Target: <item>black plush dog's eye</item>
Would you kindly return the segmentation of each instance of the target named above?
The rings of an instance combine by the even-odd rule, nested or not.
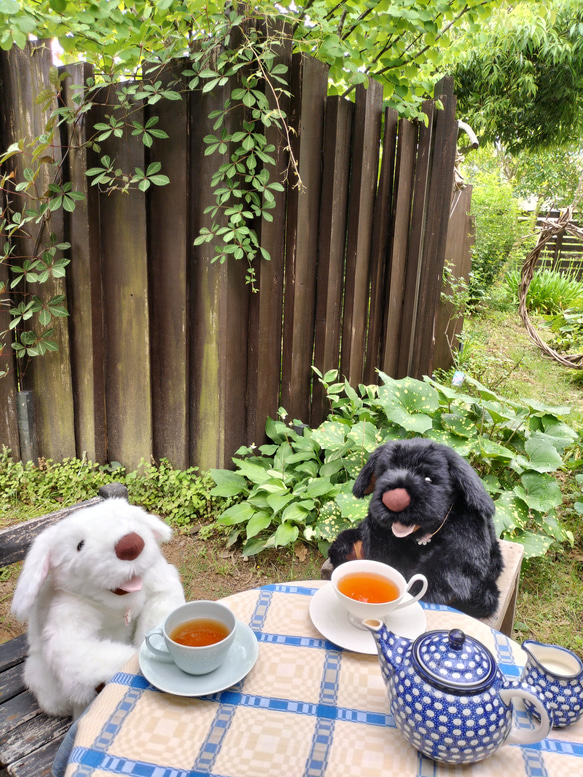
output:
[[[86,541],[82,540],[78,543],[77,547],[77,551],[81,551]]]
[[[432,483],[433,482],[431,478],[429,477],[425,477],[425,481],[429,483]]]

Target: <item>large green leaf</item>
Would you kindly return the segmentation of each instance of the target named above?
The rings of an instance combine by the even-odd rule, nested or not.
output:
[[[351,524],[347,519],[342,516],[339,506],[336,501],[332,500],[323,505],[320,509],[317,523],[315,528],[320,538],[329,541],[333,541],[341,531],[349,527]]]
[[[524,546],[524,558],[530,558],[544,556],[553,541],[552,538],[526,531],[522,531],[513,536],[512,540],[519,543]]]
[[[216,469],[211,469],[210,474],[217,485],[210,491],[211,495],[216,496],[229,497],[241,494],[248,494],[249,492],[246,479],[239,474],[230,470]]]
[[[221,514],[217,520],[217,523],[221,525],[228,526],[243,523],[250,520],[255,513],[255,509],[247,501],[239,504],[231,506]]]
[[[529,467],[539,472],[554,472],[562,466],[563,462],[561,457],[554,446],[552,437],[536,431],[525,443],[525,450],[529,458]]]
[[[340,508],[341,516],[352,523],[357,523],[364,519],[367,515],[370,498],[360,499],[355,497],[351,494],[345,493],[341,493],[336,496],[336,502]]]
[[[512,492],[503,492],[495,502],[496,510],[494,521],[496,532],[499,537],[505,532],[512,532],[518,528],[524,527],[528,521],[529,515],[528,507],[523,500],[518,498]]]
[[[526,502],[529,508],[543,513],[551,510],[558,506],[562,503],[562,497],[559,485],[553,476],[545,474],[533,472],[524,472],[521,477],[521,481],[522,485],[516,485],[514,489],[514,493]]]
[[[332,420],[323,422],[312,434],[312,438],[325,450],[333,450],[344,446],[346,439],[346,434],[349,429],[346,424],[339,421]]]
[[[233,458],[233,462],[238,466],[240,474],[245,477],[253,483],[257,484],[266,482],[271,477],[266,468],[262,466],[243,459],[237,459]]]
[[[272,520],[272,516],[270,513],[263,511],[257,511],[248,522],[246,528],[246,535],[248,539],[254,537],[262,531],[266,529],[270,526]]]
[[[380,372],[385,384],[379,387],[379,401],[388,420],[400,426],[407,431],[420,435],[432,428],[433,422],[430,414],[436,411],[439,406],[439,399],[436,391],[425,383],[409,378],[394,380]]]
[[[282,523],[275,532],[274,539],[274,546],[277,547],[293,544],[299,536],[299,529],[297,526],[290,523]]]

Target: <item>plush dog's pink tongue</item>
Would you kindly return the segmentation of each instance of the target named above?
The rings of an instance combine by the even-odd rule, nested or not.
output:
[[[143,579],[139,576],[134,576],[114,591],[117,595],[121,595],[141,590],[143,583]]]
[[[383,494],[382,499],[383,504],[390,510],[393,512],[401,512],[409,506],[411,499],[409,494],[405,488],[396,488],[394,489],[388,490]]]
[[[414,525],[406,526],[399,522],[393,522],[392,527],[393,534],[397,537],[402,538],[407,536],[417,530],[419,527],[418,525]]]

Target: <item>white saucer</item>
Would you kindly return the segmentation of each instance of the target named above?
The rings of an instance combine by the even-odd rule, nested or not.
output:
[[[336,597],[330,583],[317,590],[311,601],[309,611],[312,622],[321,634],[327,639],[338,646],[351,651],[366,654],[377,655],[376,644],[372,635],[368,630],[360,629],[351,623],[346,612]],[[385,619],[388,628],[396,634],[410,639],[414,639],[426,630],[426,615],[420,604],[416,602],[403,609],[390,613]]]
[[[245,677],[253,667],[258,657],[258,644],[254,632],[245,624],[237,619],[235,639],[222,666],[205,675],[191,675],[184,672],[173,663],[156,660],[144,641],[139,652],[139,660],[140,670],[149,683],[160,690],[177,696],[196,697],[216,693],[232,686]]]

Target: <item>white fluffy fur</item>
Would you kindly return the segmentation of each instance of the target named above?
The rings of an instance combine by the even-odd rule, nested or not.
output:
[[[12,603],[12,611],[19,620],[28,621],[29,654],[25,667],[25,681],[44,711],[52,715],[71,715],[76,718],[97,694],[96,688],[110,679],[140,646],[146,631],[163,621],[167,614],[185,601],[177,570],[163,558],[158,544],[170,539],[172,531],[163,521],[122,499],[109,499],[99,504],[79,511],[44,531],[34,541],[25,560]],[[135,560],[120,560],[115,553],[116,542],[130,533],[139,534],[146,544]],[[142,589],[119,595],[112,593],[136,576],[142,578]]]

